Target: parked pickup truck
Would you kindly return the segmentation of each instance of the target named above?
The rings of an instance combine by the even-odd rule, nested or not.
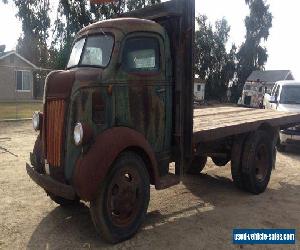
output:
[[[56,71],[49,74],[46,80],[43,112],[35,112],[33,119],[34,129],[40,132],[30,157],[31,163],[26,165],[29,176],[43,189],[52,200],[63,206],[75,205],[81,200],[90,202],[90,213],[95,226],[102,238],[114,243],[130,238],[136,233],[146,216],[150,194],[150,184],[161,190],[178,184],[183,173],[199,174],[205,165],[207,157],[211,157],[217,166],[223,166],[231,161],[233,182],[240,188],[255,194],[264,192],[269,182],[272,169],[275,163],[277,134],[281,126],[289,127],[300,122],[300,115],[261,110],[232,107],[201,109],[193,110],[194,59],[193,50],[195,15],[195,0],[174,0],[126,14],[119,18],[95,23],[81,30],[76,36],[68,65],[65,71]],[[175,173],[170,173],[168,165],[175,161]]]
[[[276,82],[270,95],[266,94],[264,98],[264,103],[265,108],[270,109],[281,112],[296,112],[300,113],[300,82],[294,81],[280,81]],[[287,145],[300,145],[300,126],[295,126],[288,128],[286,128],[280,131],[278,143],[277,148],[280,151],[285,151]]]

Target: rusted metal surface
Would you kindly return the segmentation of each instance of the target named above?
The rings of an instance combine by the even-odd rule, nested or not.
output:
[[[295,113],[279,112],[271,110],[254,109],[234,107],[219,107],[213,108],[198,109],[194,111],[194,143],[201,142],[212,141],[229,136],[246,133],[257,130],[260,126],[267,125],[271,127],[285,127],[292,126],[296,124],[300,124],[300,114]]]
[[[79,39],[83,36],[89,35],[97,33],[109,32],[113,32],[114,34],[115,30],[117,30],[121,31],[124,35],[129,34],[135,32],[151,32],[163,34],[164,33],[164,29],[158,24],[150,20],[133,18],[115,18],[117,19],[113,19],[97,22],[88,26],[87,27],[82,29],[76,36],[75,40]]]
[[[67,99],[71,97],[71,93],[75,78],[75,72],[69,71],[55,71],[51,73],[50,73],[46,81],[46,98],[50,98],[52,97],[56,98]]]
[[[109,218],[116,227],[122,227],[130,225],[135,219],[137,214],[141,208],[143,204],[143,199],[141,191],[144,185],[137,170],[135,166],[129,165],[123,168],[115,174],[108,186],[107,195],[107,199],[106,204]]]
[[[41,174],[36,171],[28,164],[26,164],[26,169],[28,174],[35,183],[44,189],[52,194],[57,195],[64,198],[72,200],[75,199],[76,195],[74,189],[69,185],[62,184],[61,182],[56,181],[49,176],[45,175],[46,174]]]
[[[86,154],[80,156],[76,164],[75,174],[74,172],[73,182],[77,192],[82,199],[89,201],[94,199],[97,191],[114,161],[120,153],[127,149],[138,150],[142,150],[147,157],[149,162],[148,166],[149,168],[151,184],[154,184],[158,182],[159,177],[155,155],[152,148],[143,135],[129,128],[115,127],[117,128],[112,128],[102,133],[95,138],[95,142]]]

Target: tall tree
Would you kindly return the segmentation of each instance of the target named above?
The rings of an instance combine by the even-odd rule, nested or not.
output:
[[[246,32],[245,42],[241,46],[238,53],[238,61],[239,61],[237,70],[238,76],[238,95],[240,95],[244,84],[246,80],[253,70],[263,70],[268,58],[267,50],[262,44],[262,42],[267,40],[269,36],[269,32],[272,25],[272,15],[270,11],[269,6],[266,2],[266,0],[244,0],[249,7],[250,11],[249,17],[248,15],[245,20]]]
[[[33,63],[39,66],[43,67],[47,65],[49,56],[48,54],[47,41],[49,36],[50,20],[49,14],[50,10],[50,5],[49,0],[41,0],[37,1],[29,0],[25,2],[22,0],[15,0],[13,1],[17,8],[17,17],[21,20],[22,24],[22,29],[23,33],[18,41],[17,50],[21,55]],[[9,1],[3,1],[6,3]]]
[[[234,45],[228,54],[226,50],[230,29],[226,19],[218,20],[213,27],[207,20],[207,16],[201,15],[196,18],[198,25],[195,36],[195,71],[199,76],[207,81],[206,90],[206,98],[211,99],[220,99],[224,98],[230,78],[232,80],[235,70],[235,58],[236,48]]]
[[[133,10],[160,2],[160,0],[121,0],[106,4],[91,4],[89,0],[59,0],[56,19],[54,20],[54,29],[50,29],[51,21],[49,15],[51,8],[49,0],[0,0],[4,3],[13,2],[17,8],[17,17],[22,21],[22,34],[18,41],[17,49],[19,53],[27,59],[39,66],[43,67],[62,68],[66,65],[70,52],[71,47],[75,34],[82,28],[96,21],[101,20],[108,19],[121,13],[128,10]],[[50,37],[51,32],[52,36]]]

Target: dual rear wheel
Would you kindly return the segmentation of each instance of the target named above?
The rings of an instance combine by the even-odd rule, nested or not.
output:
[[[236,186],[239,188],[254,194],[259,194],[265,191],[269,182],[276,155],[275,144],[274,146],[272,135],[264,130],[258,130],[248,135],[240,135],[235,138],[232,148],[231,155],[231,170],[232,178]],[[189,174],[199,174],[203,169],[207,161],[207,157],[201,156],[196,156],[186,171]],[[218,166],[223,166],[227,164],[228,160],[229,159],[213,158],[213,162]]]

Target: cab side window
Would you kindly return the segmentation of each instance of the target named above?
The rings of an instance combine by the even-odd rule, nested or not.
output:
[[[123,52],[123,67],[125,71],[130,72],[158,72],[160,69],[160,58],[159,41],[154,38],[140,37],[142,38],[131,38],[126,41],[125,46]]]

